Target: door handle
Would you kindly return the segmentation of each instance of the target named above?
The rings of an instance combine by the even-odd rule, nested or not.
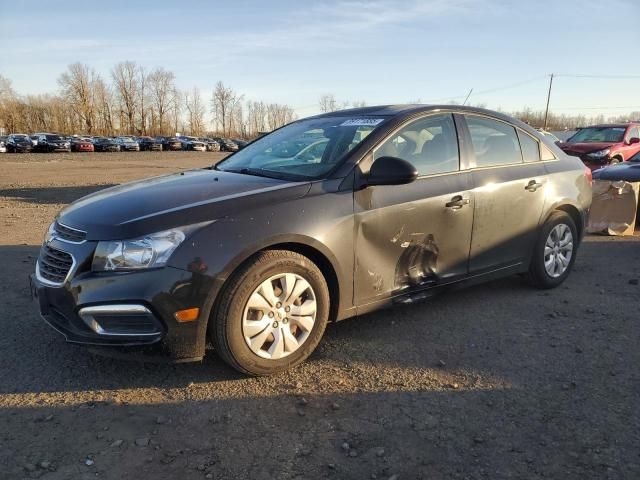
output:
[[[464,197],[461,195],[456,195],[450,201],[445,204],[446,207],[455,210],[461,209],[464,205],[468,205],[470,202],[469,198]]]
[[[543,183],[538,182],[535,180],[530,180],[526,186],[525,185],[525,190],[529,191],[530,192],[535,192],[537,189],[542,187]]]

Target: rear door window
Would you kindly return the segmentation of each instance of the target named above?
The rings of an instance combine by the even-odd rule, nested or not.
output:
[[[476,167],[487,167],[522,163],[523,159],[520,147],[520,143],[514,127],[506,123],[479,116],[469,115],[465,115],[466,120],[471,136],[473,149],[475,154],[476,162]]]

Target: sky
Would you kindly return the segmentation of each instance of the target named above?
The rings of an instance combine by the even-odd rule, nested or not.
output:
[[[199,88],[208,98],[216,81],[222,81],[250,99],[290,104],[301,118],[318,112],[318,97],[331,92],[339,101],[365,101],[368,105],[411,102],[432,103],[462,102],[471,88],[470,103],[511,111],[528,107],[538,111],[545,108],[549,74],[556,73],[550,108],[554,112],[614,115],[640,109],[640,64],[638,60],[640,0],[442,0],[230,1],[70,1],[0,0],[0,74],[11,79],[14,89],[22,94],[56,93],[58,76],[73,62],[84,62],[108,79],[114,63],[130,59],[149,69],[160,66],[173,71],[181,89]]]

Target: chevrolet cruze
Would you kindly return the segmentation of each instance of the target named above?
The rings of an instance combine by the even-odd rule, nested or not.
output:
[[[553,288],[565,281],[575,260],[591,200],[591,174],[577,158],[567,156],[550,141],[524,123],[492,111],[465,107],[410,105],[371,107],[334,112],[296,121],[257,140],[213,167],[127,183],[84,197],[61,211],[49,228],[30,282],[43,319],[71,342],[99,347],[165,355],[175,361],[202,360],[208,340],[226,363],[246,374],[261,375],[282,371],[305,360],[318,345],[327,324],[398,303],[411,302],[464,285],[507,275],[525,274],[536,287]]]

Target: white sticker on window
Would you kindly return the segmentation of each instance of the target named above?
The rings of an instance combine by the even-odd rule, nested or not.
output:
[[[384,119],[362,118],[358,118],[354,119],[350,119],[343,122],[338,126],[375,126],[384,121]]]

